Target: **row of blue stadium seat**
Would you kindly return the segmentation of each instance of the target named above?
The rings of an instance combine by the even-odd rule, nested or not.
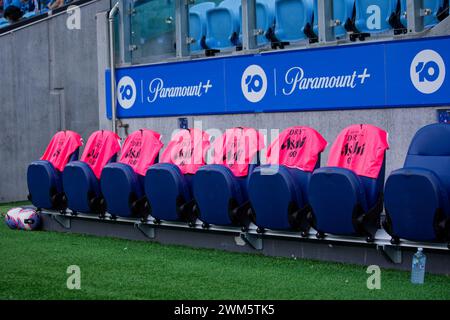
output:
[[[420,129],[412,139],[403,168],[392,172],[385,185],[385,162],[386,133],[380,129],[367,125],[350,126],[359,135],[375,128],[375,132],[363,147],[382,151],[379,172],[373,177],[358,174],[344,167],[320,167],[320,154],[313,173],[281,165],[271,174],[266,174],[275,167],[248,163],[248,174],[244,176],[235,176],[228,166],[215,164],[203,165],[194,175],[182,173],[176,165],[168,163],[154,164],[148,168],[146,175],[138,175],[128,166],[121,163],[111,163],[106,166],[99,181],[87,170],[67,172],[64,168],[64,183],[61,182],[61,173],[54,169],[50,163],[42,160],[32,163],[28,170],[28,182],[32,203],[39,208],[66,210],[67,205],[56,207],[53,201],[57,192],[66,192],[69,199],[69,209],[100,213],[89,204],[94,197],[90,193],[103,194],[106,205],[104,209],[114,215],[128,217],[150,212],[157,224],[160,220],[194,222],[198,217],[207,229],[209,224],[247,226],[249,222],[256,223],[259,233],[266,229],[297,230],[305,232],[312,226],[318,231],[317,235],[320,239],[328,233],[332,234],[367,237],[367,241],[372,241],[376,230],[380,227],[380,216],[385,206],[386,218],[382,226],[392,237],[392,242],[397,243],[400,238],[416,241],[450,241],[450,126],[446,124],[431,124]],[[83,209],[78,206],[77,202],[88,203]],[[370,159],[364,164],[369,167],[373,164]],[[384,147],[380,149],[380,140],[385,141]],[[97,185],[97,190],[90,189],[89,185]],[[72,162],[77,156],[77,150],[72,156]],[[146,197],[149,203],[141,202]],[[341,153],[341,147],[334,149]]]
[[[299,41],[309,38],[311,42],[317,41],[318,28],[317,24],[318,0],[256,0],[256,22],[258,30],[262,30],[262,34],[257,36],[257,41],[259,45],[284,42]],[[335,36],[341,38],[346,36],[348,31],[356,35],[385,32],[393,30],[397,33],[406,32],[406,0],[333,0],[333,20],[340,22],[335,25]],[[192,51],[238,47],[241,43],[241,17],[242,13],[240,0],[224,0],[217,6],[212,2],[206,2],[195,5],[190,8],[190,35],[197,41],[190,46]],[[433,26],[448,15],[448,0],[423,0],[423,7],[430,10],[424,19],[424,25],[428,28]]]

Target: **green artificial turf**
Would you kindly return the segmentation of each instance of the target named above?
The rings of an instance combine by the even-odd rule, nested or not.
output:
[[[368,275],[364,266],[270,257],[253,254],[245,254],[144,242],[62,233],[38,231],[34,232],[11,230],[2,222],[0,226],[0,299],[450,299],[450,277],[426,274],[425,285],[411,285],[409,273],[382,269],[380,290],[368,290],[366,284]],[[67,268],[70,264],[81,267],[81,290],[67,290]],[[4,214],[7,209],[17,204],[0,205],[0,212]]]

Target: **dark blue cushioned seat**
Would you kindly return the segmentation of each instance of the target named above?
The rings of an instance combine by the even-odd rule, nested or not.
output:
[[[100,182],[89,165],[82,161],[74,161],[68,164],[67,164],[63,172],[63,183],[65,195],[66,195],[68,208],[75,212],[92,213],[98,213],[102,214],[104,210],[104,201],[100,186]],[[118,155],[114,155],[109,162],[115,162]]]
[[[229,168],[222,165],[211,164],[201,167],[193,177],[193,193],[199,209],[199,217],[205,224],[228,225],[239,225],[243,226],[248,224],[248,213],[249,205],[247,189],[248,182],[248,178],[256,166],[252,164],[249,167],[247,176],[241,177],[236,177]]]
[[[189,174],[183,175],[177,165],[166,163],[159,163],[150,167],[147,171],[145,179],[145,192],[150,203],[151,209],[151,215],[155,218],[161,220],[175,221],[179,220],[186,221],[191,221],[195,220],[192,210],[193,204],[193,199],[191,189],[191,185],[192,175]]]
[[[404,168],[394,171],[387,179],[385,190],[385,197],[386,219],[384,227],[393,237],[394,242],[401,238],[416,241],[446,241],[449,237],[450,206],[449,202],[450,182],[450,126],[446,124],[433,124],[421,128],[412,139],[405,162]]]
[[[122,163],[111,163],[106,165],[102,171],[100,182],[102,192],[107,204],[107,212],[114,216],[129,217],[137,217],[140,211],[138,207],[140,202],[144,197],[144,177],[136,173],[130,165]]]
[[[249,184],[249,197],[255,214],[255,223],[259,228],[278,229],[306,229],[306,215],[309,211],[309,201],[307,191],[312,172],[306,172],[296,168],[290,168],[283,165],[278,166],[274,165],[265,165],[256,168],[250,177]],[[320,165],[320,160],[318,160],[316,167]]]
[[[371,178],[358,175],[349,169],[337,167],[325,167],[316,170],[311,178],[308,191],[311,205],[313,209],[314,227],[320,234],[327,233],[342,235],[367,236],[372,237],[378,227],[379,220],[379,215],[382,211],[382,195],[384,183],[385,167],[385,159],[377,178]]]
[[[41,209],[47,209],[64,210],[67,206],[64,195],[62,181],[62,173],[54,167],[52,163],[46,160],[37,160],[30,164],[27,170],[27,180],[29,192],[29,199],[36,208]],[[79,148],[69,157],[69,162],[78,159],[79,152]]]
[[[159,151],[163,145],[160,141],[160,134],[148,129],[138,129],[127,137],[122,147],[119,162],[107,164],[102,170],[100,178],[100,185],[106,205],[106,211],[114,218],[118,216],[129,218],[129,217],[147,220],[150,211],[150,207],[144,191],[144,181],[146,172],[151,165],[158,161],[159,157]]]

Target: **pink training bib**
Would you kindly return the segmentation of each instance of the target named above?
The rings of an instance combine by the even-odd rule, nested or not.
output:
[[[153,164],[160,150],[163,146],[160,140],[160,134],[151,130],[145,129],[140,129],[128,136],[123,145],[121,156],[119,162],[130,165],[137,174],[141,175],[145,175],[149,166]]]
[[[120,151],[120,137],[116,134],[110,131],[106,130],[100,130],[93,133],[89,138],[86,144],[84,151],[80,160],[88,164],[94,172],[95,176],[99,179],[102,171],[105,165],[110,161],[112,157]]]
[[[182,129],[172,138],[162,155],[160,162],[167,163],[171,163],[177,165],[183,174],[195,174],[198,169],[206,163],[205,157],[210,145],[208,134],[198,129],[193,128],[191,129]]]
[[[227,166],[233,173],[237,177],[247,176],[248,172],[248,166],[253,160],[258,151],[262,150],[265,146],[264,141],[264,136],[256,130],[252,128],[235,127],[237,128],[226,129],[226,132],[213,143],[214,151],[214,155],[213,162],[216,164],[221,164]]]
[[[303,126],[293,126],[282,131],[269,147],[267,154],[267,162],[274,165],[279,164],[309,172],[313,171],[317,163],[320,153],[327,147],[327,141],[315,130],[311,128]]]
[[[390,148],[387,139],[387,132],[375,126],[367,124],[352,125],[342,130],[330,150],[328,162],[327,166],[334,166],[346,168],[352,170],[358,175],[373,178],[377,178],[383,163],[385,151]]]
[[[43,155],[40,159],[42,160],[46,160],[52,163],[57,170],[62,171],[69,160],[70,156],[83,144],[81,136],[78,133],[68,130],[64,131],[60,131],[55,134],[51,140],[45,151]]]

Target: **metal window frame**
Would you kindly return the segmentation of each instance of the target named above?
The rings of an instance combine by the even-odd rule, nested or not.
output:
[[[189,34],[189,6],[195,4],[195,0],[174,0],[175,12],[175,32],[176,48],[175,57],[167,60],[169,61],[191,59],[190,43],[200,39],[192,39]],[[131,42],[131,16],[133,13],[133,2],[136,0],[117,0],[120,2],[119,19],[119,59],[118,64],[123,65],[128,65],[132,63],[132,52],[134,49]],[[242,19],[241,23],[242,29],[242,50],[239,54],[247,54],[258,49],[257,36],[261,34],[261,30],[256,30],[256,0],[241,0],[242,12]],[[330,45],[337,42],[335,34],[335,27],[345,22],[335,20],[333,16],[333,0],[318,0],[318,10],[317,17],[319,33],[319,41],[318,45]],[[408,35],[414,37],[416,34],[424,31],[424,18],[426,15],[422,0],[407,0],[407,10],[401,13],[407,15],[407,21]],[[225,49],[223,53],[229,53]],[[267,48],[261,48],[262,51]]]

